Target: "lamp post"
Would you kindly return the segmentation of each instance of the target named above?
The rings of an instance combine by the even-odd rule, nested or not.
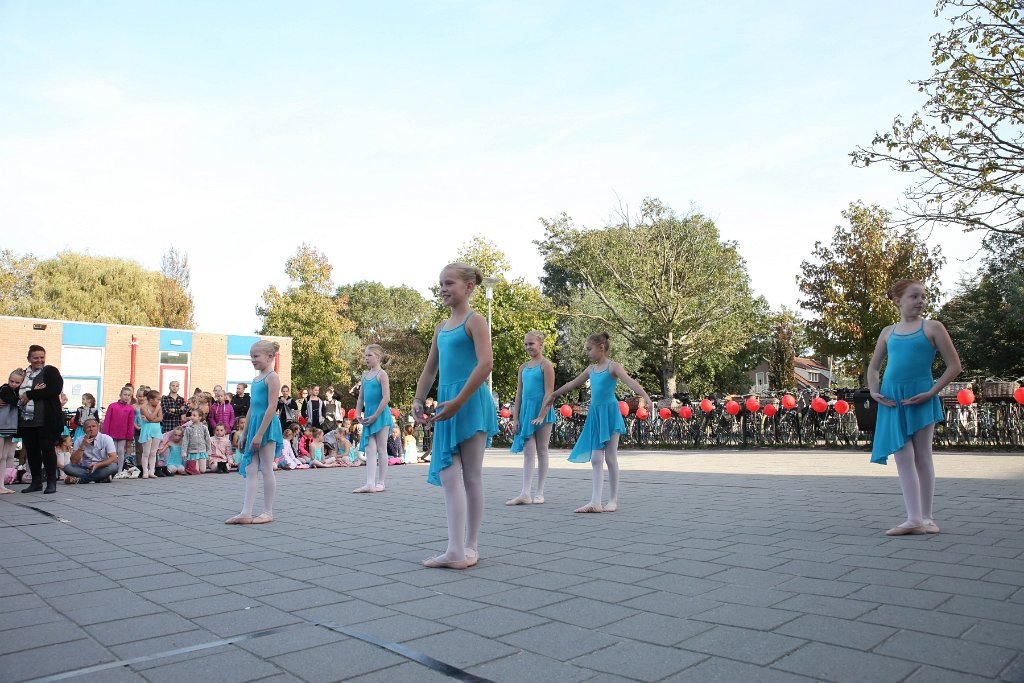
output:
[[[492,325],[492,311],[493,289],[495,285],[499,283],[499,279],[494,277],[484,277],[482,283],[485,288],[485,294],[487,302],[488,314],[488,331],[489,337],[491,337]],[[488,389],[493,396],[493,370],[488,377]]]

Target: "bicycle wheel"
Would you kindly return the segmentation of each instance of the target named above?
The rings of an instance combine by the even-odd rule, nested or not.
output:
[[[797,415],[791,411],[786,411],[779,420],[777,431],[779,443],[788,446],[792,446],[799,443],[799,431],[797,419]]]

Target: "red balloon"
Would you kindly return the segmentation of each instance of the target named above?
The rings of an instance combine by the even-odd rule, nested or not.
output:
[[[357,413],[355,409],[349,409],[349,410],[347,414],[348,419],[352,420],[356,419],[357,415]]]
[[[659,415],[661,419],[665,420],[669,419],[672,415],[671,409],[664,407],[659,410]]]
[[[975,396],[973,391],[969,389],[961,389],[957,395],[957,400],[960,405],[965,406],[971,406],[975,401]]]
[[[755,397],[751,397],[746,400],[745,405],[749,412],[757,412],[760,408],[760,401]]]
[[[1014,399],[1020,404],[1024,404],[1024,387],[1018,387],[1013,394]]]
[[[817,397],[812,400],[811,405],[812,410],[818,413],[823,413],[827,411],[828,407],[828,403],[823,397]]]
[[[624,401],[619,401],[619,409],[622,416],[624,417],[628,416],[629,412],[629,408],[628,404]]]
[[[796,400],[794,396],[789,394],[784,394],[781,401],[783,408],[787,409],[791,409],[795,408],[796,404]]]
[[[706,413],[710,413],[714,408],[712,401],[708,399],[703,399],[699,404],[702,411]]]
[[[567,404],[563,404],[560,408],[560,412],[563,417],[567,418],[571,417],[573,411],[571,406]]]
[[[500,416],[503,418],[507,419],[511,417],[511,412],[510,410],[506,408],[502,408],[500,411]]]
[[[649,413],[647,409],[643,408],[639,408],[636,412],[636,417],[641,420],[645,420],[649,418]]]
[[[398,408],[392,408],[390,409],[391,415],[395,418],[399,418],[401,414]]]
[[[693,414],[693,410],[688,406],[683,406],[679,411],[680,416],[684,419],[688,419],[692,418]]]
[[[763,408],[763,413],[768,417],[773,417],[777,412],[777,407],[773,404],[766,404]]]
[[[725,403],[725,408],[728,413],[732,415],[737,415],[740,411],[740,407],[738,403],[734,400],[730,400]]]
[[[837,413],[841,415],[845,415],[850,410],[850,406],[848,402],[844,400],[839,400],[835,403],[834,407]]]
[[[300,416],[298,420],[299,425],[306,425],[308,421],[305,417]]]

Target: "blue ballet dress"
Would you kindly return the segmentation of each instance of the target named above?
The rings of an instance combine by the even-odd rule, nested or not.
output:
[[[383,399],[383,393],[378,374],[372,378],[364,379],[362,384],[363,400],[363,410],[365,416],[372,415],[380,405]],[[389,429],[395,425],[389,407],[385,406],[381,413],[372,424],[364,425],[362,432],[358,449],[364,453],[370,436],[385,429]]]
[[[145,443],[148,441],[153,439],[160,440],[163,434],[162,430],[162,426],[160,422],[150,422],[142,421],[142,425],[138,441],[141,443]]]
[[[180,444],[171,443],[165,457],[166,459],[165,466],[175,466],[181,468],[185,467],[183,459],[182,448]]]
[[[603,371],[591,370],[589,378],[591,385],[591,401],[583,429],[568,458],[570,462],[583,463],[590,462],[592,452],[603,450],[614,433],[624,433],[625,425],[615,393],[617,381],[610,373],[610,362]]]
[[[937,351],[924,333],[924,320],[917,331],[907,334],[891,333],[887,341],[888,359],[881,386],[882,395],[896,402],[896,407],[888,407],[879,403],[872,447],[871,461],[880,464],[887,464],[888,456],[897,452],[911,439],[914,433],[931,424],[944,421],[944,413],[938,396],[918,405],[901,405],[903,400],[931,390],[935,382],[930,370]]]
[[[520,402],[519,421],[519,432],[515,435],[511,448],[511,453],[522,453],[526,443],[539,427],[545,424],[552,424],[556,422],[556,416],[553,408],[549,408],[544,415],[544,419],[542,425],[533,425],[532,421],[537,418],[545,395],[542,363],[532,367],[525,365],[522,370],[522,394]]]
[[[263,419],[269,404],[268,390],[264,378],[253,381],[251,388],[250,411],[250,420],[246,426],[246,434],[242,448],[244,451],[240,457],[238,471],[244,478],[246,468],[252,459],[252,453],[249,449],[249,444],[255,435]],[[282,453],[283,435],[280,420],[275,416],[271,420],[259,446],[260,448],[270,442],[276,442],[275,459],[280,457]]]
[[[439,473],[453,464],[453,455],[459,452],[459,445],[481,431],[487,434],[487,447],[498,430],[495,406],[485,382],[472,394],[458,412],[448,420],[434,422],[433,444],[427,482],[434,485],[441,485]],[[438,391],[438,403],[454,400],[459,395],[477,364],[475,345],[464,328],[473,312],[471,312],[461,324],[448,330],[440,329],[437,338],[439,368]]]

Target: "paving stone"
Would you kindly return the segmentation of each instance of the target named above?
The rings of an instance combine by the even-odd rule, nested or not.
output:
[[[488,639],[465,631],[452,630],[416,639],[403,643],[407,646],[444,662],[460,668],[466,668],[513,654],[516,649],[494,639]]]
[[[328,644],[337,643],[347,639],[345,635],[329,629],[309,624],[297,624],[277,633],[263,637],[238,642],[234,645],[264,659],[272,658],[281,655],[306,650]]]
[[[607,625],[599,629],[602,632],[635,640],[667,646],[676,644],[712,628],[712,624],[686,619],[681,619],[664,615],[642,612],[635,615]]]
[[[1024,626],[1024,605],[956,595],[937,608],[942,612],[946,612],[968,616],[973,616],[996,621],[1004,621]]]
[[[230,636],[292,624],[301,621],[296,617],[287,613],[268,606],[263,606],[256,608],[223,613],[192,619],[195,623],[222,637]]]
[[[240,683],[266,677],[281,671],[278,667],[247,652],[236,650],[231,650],[213,655],[201,656],[146,670],[145,678],[153,683],[179,683],[183,681],[198,681],[207,680],[211,671],[216,670],[218,683]]]
[[[63,622],[56,626],[45,623],[21,628],[16,632],[16,636],[0,639],[0,656],[20,652],[28,646],[32,648],[70,642],[86,638],[89,634],[77,627]]]
[[[993,679],[986,677],[978,677],[958,671],[953,671],[946,669],[942,669],[930,666],[922,666],[909,677],[904,683],[982,683]]]
[[[664,679],[664,683],[736,683],[740,681],[747,683],[811,683],[812,679],[794,674],[717,657],[711,657],[703,662]]]
[[[450,616],[479,609],[483,606],[483,603],[450,596],[437,595],[432,597],[401,603],[394,606],[395,610],[428,619],[439,619]]]
[[[436,592],[430,590],[396,582],[389,583],[389,584],[345,591],[347,594],[355,598],[376,604],[386,606],[436,596]]]
[[[143,616],[96,624],[86,627],[86,631],[98,642],[104,645],[109,646],[140,640],[147,640],[181,632],[196,630],[195,624],[175,614],[169,613],[157,613]]]
[[[897,634],[876,649],[879,654],[886,654],[921,663],[984,676],[996,676],[1018,653],[1014,650],[979,643],[928,634],[904,631]]]
[[[97,664],[110,662],[115,659],[108,650],[89,639],[50,645],[33,646],[30,657],[19,649],[9,654],[0,655],[0,667],[5,683],[16,683],[26,680],[83,668]],[[68,653],[73,651],[75,655],[73,659],[69,658]]]
[[[592,670],[579,667],[529,652],[519,652],[469,669],[471,673],[493,681],[557,681],[561,683],[578,683],[592,678],[594,674]]]
[[[775,662],[772,667],[818,679],[840,683],[865,681],[865,672],[870,672],[871,683],[883,683],[901,681],[918,667],[914,664],[900,659],[819,643],[809,643],[795,652]]]
[[[946,636],[956,637],[960,636],[977,623],[978,619],[929,610],[923,610],[892,605],[883,605],[860,617],[860,621]]]
[[[650,593],[618,604],[639,610],[679,617],[686,617],[704,612],[722,605],[715,601],[660,592]]]
[[[797,594],[774,605],[777,609],[836,617],[844,619],[853,619],[869,612],[877,606],[873,603],[845,598],[836,598],[825,596]]]
[[[770,630],[798,617],[799,613],[778,609],[740,605],[723,605],[706,611],[695,614],[690,618],[711,623],[763,630]]]
[[[548,620],[530,613],[496,606],[488,606],[481,609],[447,616],[438,621],[460,629],[487,637],[498,637],[546,623]]]
[[[352,628],[371,633],[390,641],[397,642],[402,642],[451,630],[451,626],[409,615],[399,614],[369,621],[352,623]]]
[[[567,600],[567,595],[557,591],[545,590],[525,587],[521,587],[501,593],[490,594],[477,598],[480,602],[526,610],[535,610],[542,607]]]
[[[288,612],[301,610],[346,602],[351,599],[345,595],[320,587],[307,587],[302,589],[285,593],[277,593],[270,595],[265,595],[258,598],[260,602]]]
[[[644,681],[656,681],[703,660],[704,656],[696,653],[644,643],[625,641],[572,660],[572,664]]]
[[[406,662],[393,666],[350,678],[345,679],[347,683],[451,683],[452,679],[446,675],[427,668],[417,663]]]
[[[500,637],[501,641],[528,651],[562,661],[567,661],[614,644],[621,639],[588,629],[584,629],[573,625],[554,622],[545,624]]]
[[[1011,596],[1017,590],[1016,586],[957,578],[937,576],[927,578],[917,586],[923,589],[950,593],[960,596],[970,596],[998,600],[1003,600]]]
[[[778,634],[728,626],[717,626],[707,631],[679,643],[677,647],[692,651],[721,656],[761,665],[766,665],[795,650],[807,641]]]
[[[832,644],[855,649],[869,651],[896,632],[895,629],[854,621],[819,615],[804,615],[777,628],[775,632],[808,640]]]
[[[829,580],[804,577],[793,578],[773,586],[778,590],[835,597],[845,597],[862,588],[863,584],[855,583],[845,580],[852,575],[848,575],[842,580]]]
[[[13,637],[10,633],[2,633],[6,631],[53,622],[65,621],[64,616],[44,603],[43,606],[9,612],[4,612],[0,624],[0,639]],[[1,608],[5,601],[0,601]]]
[[[539,616],[588,628],[597,628],[636,614],[637,610],[631,609],[623,606],[582,597],[577,597],[532,611]]]
[[[218,595],[198,597],[175,602],[166,603],[166,608],[186,618],[192,618],[232,611],[236,611],[260,606],[259,601],[232,593],[223,593]]]
[[[888,586],[866,586],[848,595],[851,600],[862,600],[877,604],[891,604],[914,608],[933,609],[946,602],[950,599],[950,594],[932,591],[909,589],[901,589]]]

